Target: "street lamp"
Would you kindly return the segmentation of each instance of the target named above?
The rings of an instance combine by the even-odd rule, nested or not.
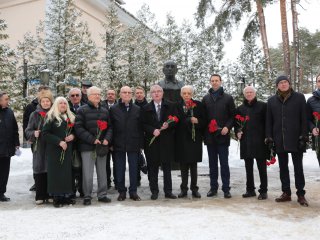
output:
[[[236,83],[237,87],[237,91],[239,96],[241,95],[245,86],[245,77],[241,77],[239,81]]]
[[[42,85],[44,85],[49,86],[49,82],[50,70],[46,69],[43,70],[39,72],[39,73],[41,84]]]

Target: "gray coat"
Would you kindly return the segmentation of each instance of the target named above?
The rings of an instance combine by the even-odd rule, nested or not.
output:
[[[45,158],[46,143],[44,139],[41,131],[37,144],[34,143],[36,143],[36,139],[34,135],[34,132],[39,129],[42,130],[44,123],[39,113],[40,112],[46,112],[49,110],[43,110],[40,105],[38,105],[36,110],[32,113],[31,113],[27,127],[25,131],[25,135],[28,141],[32,142],[33,144],[33,173],[36,174],[43,173],[47,172],[47,162]],[[35,148],[36,145],[36,150]]]

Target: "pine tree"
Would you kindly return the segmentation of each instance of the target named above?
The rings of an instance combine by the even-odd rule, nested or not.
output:
[[[90,38],[90,34],[87,25],[79,20],[81,13],[77,10],[75,8],[73,4],[73,0],[52,0],[48,11],[46,15],[45,26],[45,31],[46,35],[45,40],[46,57],[49,69],[51,69],[57,90],[58,95],[64,95],[66,80],[71,76],[78,76],[80,79],[85,77],[85,73],[89,71],[89,67],[95,60],[97,53],[96,47]]]
[[[122,87],[125,79],[126,73],[124,69],[125,59],[124,45],[124,41],[127,41],[129,39],[124,39],[123,30],[124,26],[120,22],[117,15],[117,6],[113,2],[109,9],[105,14],[105,21],[103,24],[106,33],[101,35],[102,39],[105,44],[104,50],[105,54],[103,58],[99,67],[99,77],[98,75],[99,85],[104,89],[113,89],[117,91]]]
[[[127,80],[127,84],[134,87],[139,85],[144,87],[147,90],[151,84],[156,82],[159,78],[161,68],[157,65],[163,61],[158,54],[158,48],[156,44],[160,39],[155,32],[147,26],[152,26],[157,30],[157,25],[155,21],[155,16],[151,13],[149,8],[147,5],[143,5],[141,9],[137,12],[137,17],[139,21],[135,26],[128,28],[125,32],[125,36],[128,40],[126,43],[127,61],[127,65],[126,69],[128,70]]]
[[[10,46],[3,41],[9,37],[5,32],[7,28],[6,22],[2,19],[0,19],[0,91],[8,93],[11,99],[11,107],[16,110],[20,110],[23,108],[22,99],[23,101],[22,94],[22,82],[16,78],[16,69],[17,65],[16,56],[15,52],[9,47]]]

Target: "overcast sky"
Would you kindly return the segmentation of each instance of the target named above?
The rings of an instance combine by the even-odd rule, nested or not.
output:
[[[136,13],[145,2],[150,8],[150,9],[156,16],[156,18],[160,25],[164,25],[166,18],[166,14],[170,12],[175,18],[178,23],[182,23],[183,19],[193,20],[199,0],[123,0],[127,3],[122,6],[135,15]],[[299,27],[305,27],[314,33],[316,29],[320,29],[319,18],[320,4],[320,0],[300,0],[301,7],[298,5],[299,19]],[[280,7],[278,2],[277,3],[265,9],[265,11],[269,45],[275,48],[281,41]],[[239,55],[241,46],[241,40],[242,36],[241,31],[237,31],[235,30],[233,34],[233,40],[226,45],[226,49],[233,49],[230,51],[226,51],[227,58],[235,58]],[[287,9],[288,13],[288,24],[290,41],[292,42],[291,10],[289,5]]]

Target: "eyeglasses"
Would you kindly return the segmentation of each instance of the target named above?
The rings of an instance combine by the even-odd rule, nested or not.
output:
[[[99,93],[92,93],[89,95],[100,96],[102,95]]]
[[[79,94],[74,94],[70,95],[70,97],[79,97],[81,95]]]
[[[120,93],[125,94],[132,94],[132,92],[128,91],[126,92],[124,91]]]
[[[162,93],[162,90],[154,90],[156,91],[151,91],[151,93]]]

